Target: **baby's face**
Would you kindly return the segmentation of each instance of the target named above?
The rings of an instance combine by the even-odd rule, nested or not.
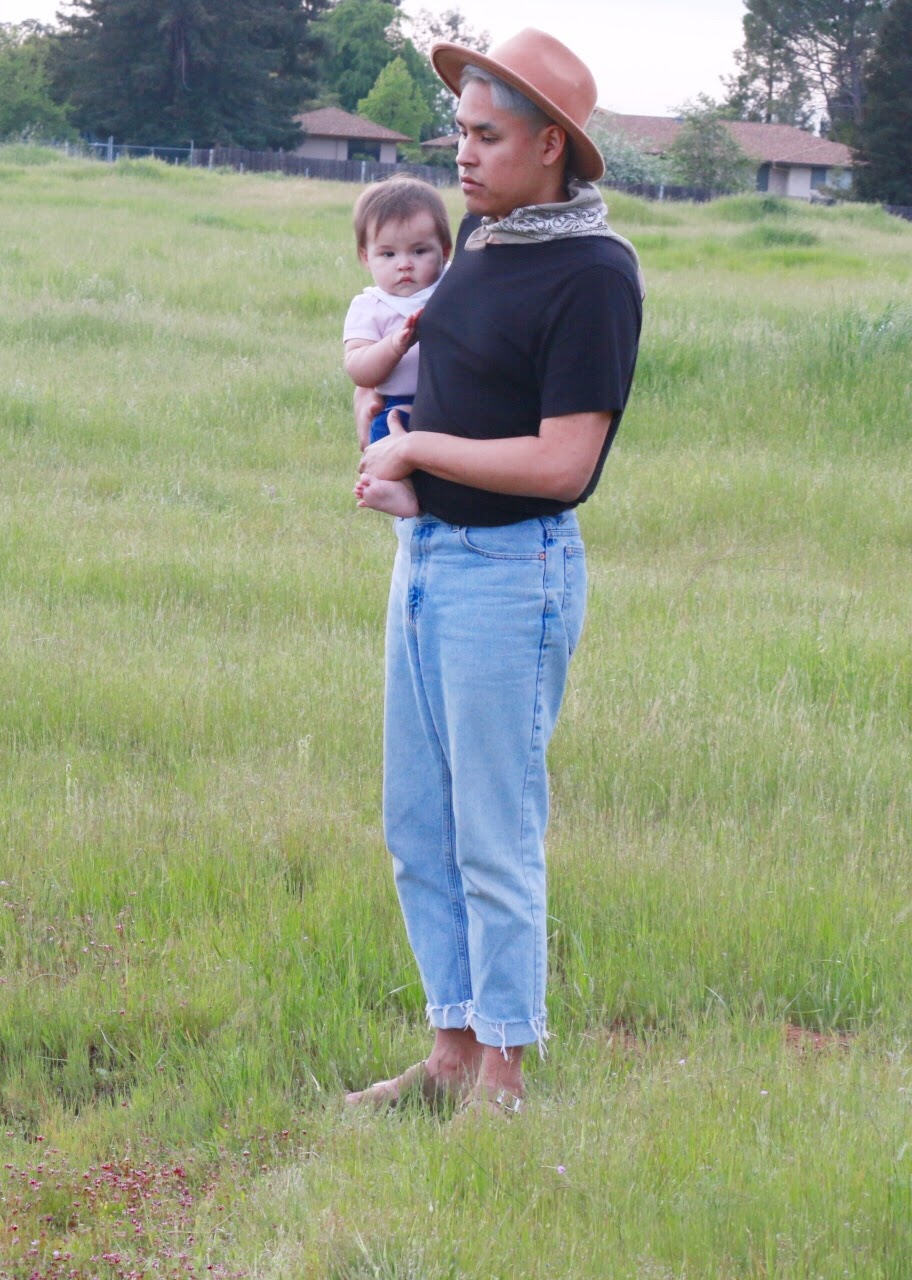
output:
[[[365,247],[359,255],[363,264],[368,267],[376,285],[394,296],[409,297],[427,287],[438,279],[443,269],[445,254],[431,213],[423,212],[405,221],[385,223],[380,229],[372,228]]]

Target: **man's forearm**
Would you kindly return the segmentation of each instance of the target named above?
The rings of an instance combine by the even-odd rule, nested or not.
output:
[[[584,437],[568,429],[562,436],[551,430],[540,435],[479,441],[431,432],[413,432],[407,438],[406,457],[412,469],[426,471],[440,478],[497,493],[572,501],[582,492],[594,470],[605,432],[587,433]],[[610,415],[605,415],[604,431],[610,422]]]

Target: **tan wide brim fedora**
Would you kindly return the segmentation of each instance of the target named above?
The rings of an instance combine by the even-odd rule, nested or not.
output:
[[[460,83],[463,69],[470,64],[490,72],[521,92],[567,132],[574,176],[590,181],[602,178],[605,170],[603,158],[585,130],[597,101],[597,89],[593,76],[581,59],[555,38],[534,28],[528,28],[484,54],[449,42],[436,42],[431,49],[431,61],[437,73],[458,98],[461,92]]]

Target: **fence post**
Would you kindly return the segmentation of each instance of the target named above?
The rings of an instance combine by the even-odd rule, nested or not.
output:
[[[366,161],[362,160],[361,165],[361,183],[364,184],[366,180]]]
[[[110,134],[107,145],[107,161],[112,164],[114,157],[114,142],[113,135]]]
[[[659,190],[658,197],[659,201],[664,201],[664,194],[665,190],[664,183],[659,185]]]
[[[208,164],[208,168],[211,170],[213,166],[214,148],[210,148],[209,151]]]
[[[192,167],[194,164],[194,143],[192,138],[190,144],[189,165]]]

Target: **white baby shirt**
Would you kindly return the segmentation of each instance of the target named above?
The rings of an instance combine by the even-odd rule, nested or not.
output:
[[[425,305],[437,287],[438,281],[410,297],[399,297],[388,293],[377,286],[367,287],[352,300],[344,323],[343,340],[358,339],[376,342],[401,326],[403,320]],[[419,355],[419,344],[415,343],[405,354],[386,381],[376,388],[379,393],[388,396],[414,396],[417,386]]]

